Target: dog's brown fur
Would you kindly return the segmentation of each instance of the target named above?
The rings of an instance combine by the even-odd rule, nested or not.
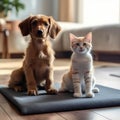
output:
[[[42,15],[37,15],[35,16],[31,16],[20,23],[19,26],[23,36],[30,34],[31,38],[31,40],[26,51],[25,57],[24,58],[23,65],[22,67],[18,69],[13,71],[10,78],[8,86],[16,91],[20,91],[27,90],[28,94],[31,95],[37,95],[37,86],[40,85],[45,79],[45,88],[47,92],[48,93],[53,94],[57,93],[56,89],[54,89],[52,85],[53,81],[53,66],[54,56],[54,52],[51,47],[50,43],[47,37],[49,36],[54,39],[57,35],[60,32],[61,28],[53,18],[48,16]]]

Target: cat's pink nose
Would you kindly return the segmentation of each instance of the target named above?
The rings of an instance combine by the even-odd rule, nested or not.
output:
[[[83,50],[83,47],[80,47],[80,50]]]

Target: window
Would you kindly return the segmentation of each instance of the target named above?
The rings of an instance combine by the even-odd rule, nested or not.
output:
[[[119,14],[120,16],[119,0],[81,0],[79,1],[83,1],[78,4],[83,7],[80,10],[82,11],[82,15],[80,11],[80,15],[79,13],[80,20],[78,21],[82,21],[83,24],[107,24],[118,23],[120,22],[120,18]]]

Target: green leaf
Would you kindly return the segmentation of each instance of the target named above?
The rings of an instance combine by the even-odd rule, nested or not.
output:
[[[4,10],[5,14],[6,15],[7,15],[9,10],[10,11],[13,9],[17,10],[16,11],[16,15],[18,15],[18,14],[20,10],[20,9],[24,9],[25,7],[25,5],[24,4],[19,1],[21,0],[0,0],[0,12],[3,12]]]

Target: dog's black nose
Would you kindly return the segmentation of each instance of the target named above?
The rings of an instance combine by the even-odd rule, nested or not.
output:
[[[37,30],[37,34],[41,36],[43,34],[43,30]]]

